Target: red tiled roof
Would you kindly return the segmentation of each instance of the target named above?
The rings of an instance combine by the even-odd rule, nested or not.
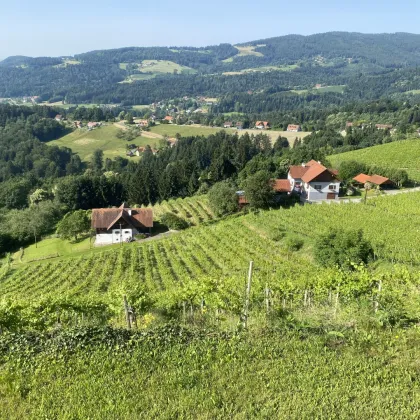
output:
[[[296,165],[292,165],[294,166],[290,166],[289,171],[292,178],[297,179],[301,179],[304,174],[309,170],[309,167],[308,166]]]
[[[274,191],[279,192],[290,192],[291,190],[291,185],[289,180],[287,179],[277,179],[273,180],[273,187]]]
[[[382,176],[377,175],[373,175],[369,177],[369,182],[370,182],[376,185],[380,185],[385,184],[390,182],[391,181],[387,178]]]
[[[302,180],[305,182],[310,182],[317,177],[326,171],[327,171],[327,168],[320,164],[316,163],[317,164],[312,164],[309,168],[309,170],[302,176]]]
[[[122,218],[124,220],[130,225],[136,228],[147,227],[153,227],[153,210],[148,208],[146,209],[137,209],[139,208],[128,209],[124,203],[120,208],[114,208],[92,209],[92,222],[91,224],[92,228],[101,229],[109,229]],[[128,213],[131,210],[131,215]]]
[[[370,176],[362,173],[352,179],[359,183],[364,184],[369,181],[370,181]]]
[[[164,120],[171,121],[175,118],[171,116],[166,116],[164,119]]]

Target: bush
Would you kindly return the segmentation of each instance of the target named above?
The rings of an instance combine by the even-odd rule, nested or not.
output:
[[[362,230],[351,230],[347,231],[336,229],[322,235],[317,239],[314,254],[315,258],[320,265],[325,266],[337,266],[348,269],[353,269],[354,264],[368,263],[373,256],[373,249],[370,243],[364,239]]]
[[[301,239],[297,237],[291,236],[292,237],[288,237],[285,242],[285,248],[289,251],[293,252],[295,251],[299,251],[302,247],[304,243],[305,242]]]
[[[175,230],[181,230],[185,229],[189,227],[189,223],[183,219],[179,217],[173,213],[169,212],[162,214],[160,218],[161,223],[167,227],[168,229]]]

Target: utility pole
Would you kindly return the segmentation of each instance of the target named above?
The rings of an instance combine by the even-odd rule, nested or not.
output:
[[[253,261],[250,261],[249,269],[248,274],[248,278],[246,292],[246,296],[244,309],[243,320],[243,326],[246,330],[247,327],[248,315],[250,296],[251,285],[252,279],[253,265]]]

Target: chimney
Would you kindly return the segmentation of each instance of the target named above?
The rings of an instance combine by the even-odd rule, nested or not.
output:
[[[128,212],[129,216],[132,216],[132,210],[130,209],[128,209]]]
[[[304,167],[305,167],[305,163],[302,163],[301,166]]]

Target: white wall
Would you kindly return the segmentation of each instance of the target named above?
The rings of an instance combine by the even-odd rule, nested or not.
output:
[[[304,183],[304,189],[306,193],[306,200],[311,201],[327,200],[327,193],[335,193],[335,199],[338,200],[338,196],[340,183],[338,182],[318,182]],[[330,190],[329,187],[331,185],[336,185],[336,190]],[[318,190],[313,187],[316,185],[320,185],[322,189]]]
[[[95,245],[104,245],[120,243],[121,241],[124,242],[131,238],[139,232],[135,229],[126,229],[122,228],[122,234],[119,229],[114,229],[105,233],[97,233],[96,236]]]

